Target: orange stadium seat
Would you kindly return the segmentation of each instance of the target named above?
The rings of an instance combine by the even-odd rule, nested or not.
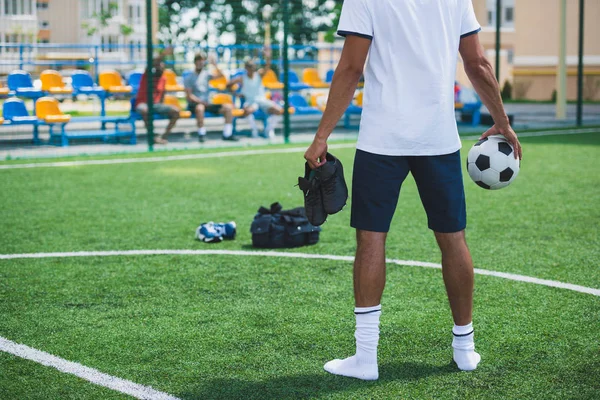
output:
[[[314,88],[328,88],[329,84],[326,83],[319,77],[317,69],[313,68],[307,68],[303,70],[303,74],[302,78],[304,83]]]
[[[233,99],[231,95],[222,93],[219,93],[214,95],[211,101],[214,104],[229,104],[234,105]],[[235,108],[235,105],[233,111],[233,116],[236,117],[240,117],[244,114],[244,110],[243,109]]]
[[[104,71],[99,74],[99,85],[106,90],[109,94],[126,94],[131,93],[133,89],[132,86],[123,85],[122,76],[116,71]]]
[[[163,73],[163,77],[164,76],[166,80],[166,84],[165,89],[166,91],[171,92],[184,91],[184,86],[177,83],[177,77],[174,71],[170,69],[165,69]]]
[[[71,94],[73,91],[73,89],[66,86],[61,75],[57,71],[53,70],[44,70],[40,76],[42,87],[42,91],[46,92],[50,94]]]
[[[50,97],[42,97],[37,101],[36,106],[36,114],[37,118],[44,121],[49,124],[60,123],[65,123],[70,122],[71,116],[63,113],[59,108],[59,104],[57,99]]]
[[[284,88],[284,84],[280,82],[279,81],[274,71],[272,70],[268,70],[265,74],[262,79],[263,84],[267,89],[274,90],[280,90]]]
[[[165,95],[164,100],[164,104],[169,105],[175,108],[180,111],[179,112],[180,118],[190,118],[192,115],[191,111],[187,110],[182,110],[179,101],[176,96],[170,95]]]

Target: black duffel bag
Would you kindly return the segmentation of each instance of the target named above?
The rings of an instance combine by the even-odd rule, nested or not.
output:
[[[260,207],[251,225],[250,231],[252,235],[252,243],[254,247],[263,248],[275,248],[296,247],[315,244],[318,242],[321,228],[310,224],[306,216],[304,207],[300,207],[284,211],[279,203],[273,203],[270,208]]]

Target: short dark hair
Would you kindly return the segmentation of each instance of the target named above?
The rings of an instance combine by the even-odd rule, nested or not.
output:
[[[194,59],[194,63],[199,60],[206,60],[207,57],[205,53],[203,52],[199,52],[195,54]]]

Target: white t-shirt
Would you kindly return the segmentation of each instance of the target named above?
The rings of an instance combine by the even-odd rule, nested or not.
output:
[[[356,35],[372,39],[365,74],[363,109],[357,148],[372,153],[384,155],[439,155],[452,153],[461,148],[454,111],[454,86],[460,38],[479,32],[480,26],[475,16],[471,0],[344,0],[338,31],[338,35]]]

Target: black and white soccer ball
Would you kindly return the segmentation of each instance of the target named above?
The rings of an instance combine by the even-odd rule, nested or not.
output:
[[[500,135],[492,135],[477,142],[471,149],[468,154],[467,163],[467,168],[469,175],[474,182],[482,188],[494,190],[503,188],[509,185],[515,179],[519,172],[520,166],[520,160],[516,159],[514,155],[514,149],[504,136]]]

